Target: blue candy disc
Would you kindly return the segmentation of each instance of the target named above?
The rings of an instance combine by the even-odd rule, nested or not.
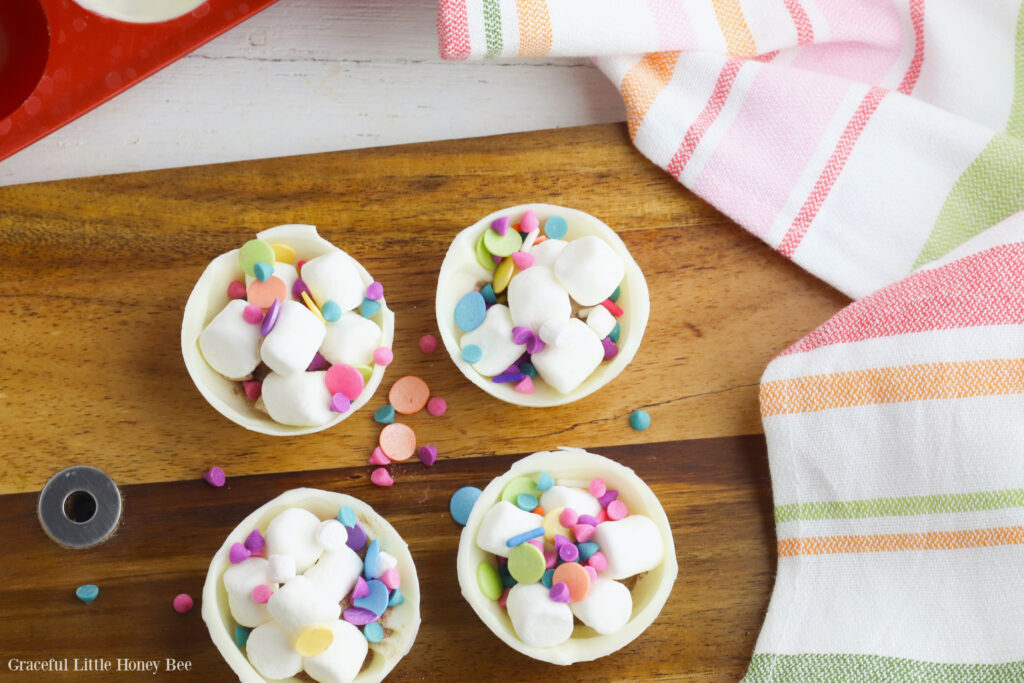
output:
[[[375,539],[368,544],[364,560],[363,570],[363,574],[366,579],[372,579],[378,568],[379,562],[379,542]]]
[[[561,216],[553,216],[546,221],[544,227],[545,234],[550,238],[556,239],[560,239],[566,236],[568,228],[567,222]]]
[[[364,636],[368,642],[375,643],[380,642],[384,636],[383,627],[377,622],[372,622],[364,625],[363,632]]]
[[[466,486],[459,489],[452,495],[449,506],[450,513],[455,521],[459,524],[464,526],[467,522],[473,507],[482,492],[480,489],[470,486]]]
[[[474,344],[470,344],[462,348],[461,353],[463,359],[467,362],[472,364],[481,360],[483,353],[481,347]]]
[[[536,497],[528,493],[520,493],[516,499],[516,505],[521,509],[525,511],[530,512],[537,508],[539,504]]]
[[[484,296],[478,291],[470,291],[462,297],[455,307],[454,314],[455,322],[458,328],[464,332],[469,332],[477,328],[483,323],[486,313],[486,302]]]
[[[379,302],[365,297],[360,308],[361,315],[366,318],[371,318],[380,311],[381,305]]]
[[[353,606],[371,611],[380,617],[387,608],[389,600],[389,591],[386,585],[381,581],[376,579],[372,579],[367,581],[368,590],[370,591],[368,595],[352,599]]]
[[[321,312],[322,315],[327,322],[335,322],[340,319],[342,312],[340,307],[335,301],[326,301],[322,307]]]
[[[353,528],[357,522],[357,517],[355,512],[349,505],[345,505],[340,508],[337,518],[346,528]]]

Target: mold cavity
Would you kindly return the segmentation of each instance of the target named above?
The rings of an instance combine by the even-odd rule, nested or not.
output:
[[[64,502],[64,513],[67,518],[73,522],[83,524],[87,522],[93,518],[97,509],[97,503],[95,497],[90,493],[83,490],[71,492]]]
[[[49,29],[46,16],[39,0],[0,0],[0,120],[4,119],[20,107],[36,88],[44,72],[49,52]]]

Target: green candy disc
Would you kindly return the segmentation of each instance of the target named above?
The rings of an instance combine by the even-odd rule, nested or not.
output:
[[[506,257],[517,251],[521,248],[523,241],[521,234],[516,230],[509,228],[504,236],[500,235],[492,229],[489,228],[484,231],[482,243],[491,254],[502,257]]]
[[[246,275],[255,277],[255,273],[254,268],[257,263],[265,263],[272,267],[275,262],[275,253],[270,244],[256,239],[247,242],[239,249],[239,263]]]
[[[503,592],[503,587],[501,579],[496,569],[491,565],[486,562],[482,562],[478,567],[477,574],[477,578],[480,589],[484,596],[491,600],[498,600]]]
[[[476,244],[475,250],[477,259],[481,266],[488,270],[492,271],[496,269],[497,265],[484,243],[484,235],[481,235]]]
[[[531,543],[522,543],[511,549],[508,558],[508,570],[512,577],[520,583],[534,583],[540,580],[546,570],[546,562],[543,552]]]
[[[516,506],[519,494],[528,494],[538,499],[537,483],[525,476],[521,476],[513,479],[506,485],[501,494],[501,500],[509,502]]]

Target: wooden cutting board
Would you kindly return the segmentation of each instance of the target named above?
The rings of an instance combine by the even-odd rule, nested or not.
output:
[[[768,601],[775,561],[770,485],[757,404],[757,382],[768,360],[847,303],[844,296],[804,273],[677,184],[633,149],[623,126],[609,125],[0,188],[0,326],[6,338],[0,357],[0,539],[8,550],[0,601],[0,646],[8,659],[87,658],[188,660],[192,671],[158,677],[210,681],[232,679],[199,618],[198,599],[209,560],[229,530],[251,510],[289,487],[312,486],[342,491],[364,499],[390,520],[409,543],[421,577],[423,625],[415,646],[390,680],[466,680],[501,676],[527,680],[737,680],[745,670]],[[491,635],[461,598],[454,571],[459,529],[446,512],[449,495],[461,485],[484,485],[522,455],[563,445],[586,447],[633,467],[657,492],[674,526],[680,577],[658,621],[615,656],[565,669],[527,660]],[[538,200],[588,210],[618,230],[647,277],[653,303],[646,337],[633,363],[605,389],[569,406],[528,410],[503,404],[466,382],[442,349],[428,357],[417,349],[419,336],[438,332],[432,307],[437,270],[453,234],[497,208]],[[248,433],[206,405],[186,374],[179,348],[180,315],[191,288],[208,261],[265,228],[282,223],[310,223],[359,260],[381,281],[396,316],[395,357],[378,394],[362,412],[322,434],[283,439]],[[34,514],[39,490],[54,473],[75,463],[100,467],[121,486],[125,511],[118,533],[89,550],[63,550],[45,536]],[[367,461],[380,428],[371,418],[394,378],[419,374],[450,406],[445,416],[413,415],[407,422],[442,454],[433,469],[412,461],[392,467],[396,486],[383,490],[370,484]],[[213,464],[227,470],[229,486],[215,490],[199,478]],[[629,429],[628,414],[638,407],[650,412],[653,426],[643,433]],[[83,582],[100,585],[100,597],[87,608],[72,593]],[[135,680],[106,673],[51,674],[55,680]],[[179,591],[197,597],[197,608],[183,616],[170,609]],[[23,680],[2,666],[0,679]]]

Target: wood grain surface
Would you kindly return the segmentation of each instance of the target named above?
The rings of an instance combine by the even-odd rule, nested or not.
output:
[[[179,680],[230,680],[195,611],[181,617],[169,605],[181,590],[198,597],[208,561],[225,535],[249,511],[287,488],[315,485],[360,496],[389,518],[410,543],[424,587],[423,628],[414,650],[395,672],[395,679],[456,681],[511,675],[523,680],[736,680],[745,669],[766,606],[775,557],[767,469],[757,407],[757,381],[767,360],[847,303],[842,295],[802,272],[678,185],[632,149],[623,126],[610,125],[546,132],[0,188],[0,323],[5,343],[0,351],[0,539],[8,550],[0,610],[0,678],[35,681],[5,669],[8,657],[183,658],[195,667]],[[454,571],[458,529],[444,512],[452,490],[466,484],[484,485],[522,454],[564,444],[608,454],[635,468],[660,497],[674,525],[681,577],[660,619],[628,649],[612,658],[563,670],[526,660],[490,635],[459,596]],[[499,402],[465,381],[442,350],[428,357],[417,350],[418,337],[435,329],[433,300],[436,273],[452,235],[495,209],[535,200],[586,209],[618,230],[647,277],[653,303],[648,331],[634,362],[602,391],[572,405],[525,411]],[[378,396],[360,413],[321,434],[283,439],[248,433],[206,405],[186,374],[179,350],[180,314],[193,284],[209,260],[271,225],[310,222],[381,279],[396,317],[395,356]],[[89,464],[109,472],[125,493],[124,521],[113,539],[88,551],[61,550],[44,536],[35,518],[36,493],[52,474],[72,464]],[[442,456],[433,469],[412,462],[394,466],[394,488],[372,487],[366,463],[380,428],[371,418],[392,381],[405,374],[420,374],[450,406],[440,419],[421,413],[407,419],[423,443],[436,443]],[[88,609],[73,599],[73,588],[87,581],[101,586],[101,597]],[[199,479],[215,463],[228,471],[229,488],[215,491]],[[629,429],[627,415],[643,406],[654,420],[645,433]],[[102,675],[63,676],[52,680],[136,680]]]

